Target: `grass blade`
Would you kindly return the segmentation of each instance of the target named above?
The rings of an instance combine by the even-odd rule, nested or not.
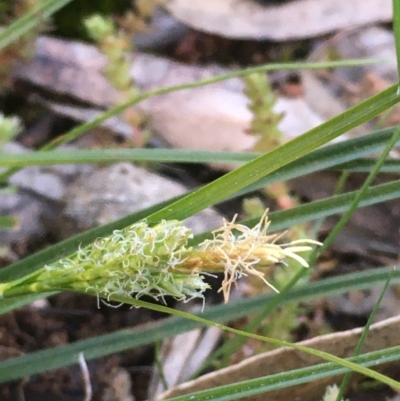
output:
[[[49,0],[47,1],[41,1],[36,3],[28,13],[26,13],[0,32],[0,50],[11,44],[17,40],[32,29],[40,25],[45,20],[67,4],[73,0]]]
[[[165,338],[167,333],[171,337],[203,326],[198,322],[175,316],[144,327],[132,329],[126,329],[94,338],[83,340],[56,348],[39,351],[16,358],[0,362],[0,382],[3,382],[27,376],[47,370],[58,368],[76,363],[80,352],[84,352],[86,361],[136,347],[152,343]],[[382,268],[330,278],[306,284],[293,289],[287,295],[281,302],[282,305],[291,302],[305,302],[318,299],[352,290],[363,290],[384,284],[393,268]],[[200,315],[204,318],[216,322],[225,322],[246,316],[252,313],[259,313],[276,294],[264,294],[259,296],[208,308]],[[400,270],[394,270],[391,280],[392,284],[400,283]]]
[[[188,401],[192,400],[201,401],[206,401],[210,400],[217,401],[228,401],[236,399],[258,395],[275,390],[284,389],[293,386],[314,381],[344,373],[349,370],[330,363],[326,363],[313,366],[249,380],[218,387],[168,399],[168,401]],[[378,364],[393,362],[400,359],[400,347],[394,347],[383,350],[369,353],[356,357],[345,359],[361,366],[374,366],[374,362]]]

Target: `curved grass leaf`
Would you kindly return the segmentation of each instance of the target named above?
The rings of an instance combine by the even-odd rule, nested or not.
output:
[[[59,146],[77,138],[83,134],[99,125],[111,117],[119,114],[128,108],[140,103],[143,101],[152,97],[174,92],[184,90],[200,87],[228,80],[234,78],[240,78],[255,73],[282,70],[291,70],[314,69],[344,67],[348,67],[373,64],[385,62],[385,60],[369,59],[358,59],[356,60],[343,60],[323,62],[314,62],[274,63],[237,70],[196,81],[189,82],[172,86],[155,89],[141,94],[105,112],[98,117],[70,131],[48,144],[42,149],[53,149]],[[390,107],[386,106],[382,111]]]
[[[99,295],[105,299],[111,299],[115,301],[149,309],[157,311],[169,313],[193,321],[209,326],[214,326],[228,332],[269,343],[277,347],[288,347],[307,354],[312,355],[327,361],[332,362],[340,366],[351,369],[352,371],[357,372],[386,384],[400,390],[400,382],[397,381],[383,374],[374,371],[324,351],[316,349],[297,343],[292,343],[285,341],[240,330],[211,321],[201,316],[192,314],[179,310],[169,308],[161,305],[156,305],[129,297],[115,294],[108,297],[106,293]],[[93,291],[93,295],[97,295],[97,291]]]
[[[143,327],[123,330],[51,349],[34,352],[30,354],[0,362],[0,383],[49,370],[71,365],[77,362],[79,353],[84,352],[86,360],[98,358],[136,347],[148,344],[192,330],[198,327],[202,327],[201,323],[175,316]],[[318,299],[352,290],[361,290],[384,285],[393,267],[370,270],[322,280],[305,284],[295,288],[288,293],[285,299],[281,300],[281,305],[292,302],[304,302]],[[199,316],[214,322],[226,322],[246,316],[252,313],[258,313],[276,294],[263,294],[258,296],[226,304],[209,307]],[[395,270],[391,277],[391,284],[400,283],[400,270]]]

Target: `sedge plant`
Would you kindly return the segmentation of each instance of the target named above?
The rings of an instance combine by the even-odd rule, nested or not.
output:
[[[223,177],[181,198],[86,233],[26,258],[0,271],[0,309],[2,313],[32,301],[36,295],[44,296],[55,291],[72,291],[85,292],[111,300],[145,306],[146,302],[137,300],[145,293],[160,301],[170,295],[184,302],[192,298],[203,298],[207,285],[204,278],[209,274],[223,273],[224,279],[221,290],[227,300],[232,286],[241,275],[253,275],[269,281],[258,269],[262,267],[271,268],[276,264],[293,259],[306,264],[302,256],[297,255],[316,244],[307,240],[279,245],[280,237],[267,235],[267,220],[265,215],[252,229],[234,221],[225,223],[212,237],[196,246],[189,243],[192,233],[179,222],[185,218],[240,192],[249,186],[286,168],[306,173],[304,159],[308,157],[311,165],[314,159],[313,151],[356,126],[365,122],[400,102],[399,86],[395,85],[346,112],[297,138],[254,159]],[[201,317],[162,308],[183,318],[157,323],[156,328],[127,329],[104,336],[11,359],[0,363],[0,381],[4,382],[77,362],[79,353],[84,352],[86,359],[96,358],[136,346],[150,343],[167,335],[174,335],[205,324],[227,321],[260,309],[264,302],[271,302],[271,296],[267,294],[257,299],[242,300],[238,303],[208,308]],[[274,378],[261,378],[265,386],[253,382],[254,391],[270,391],[273,379],[274,385],[287,386],[301,382],[316,380],[321,374],[334,375],[350,369],[372,377],[398,389],[400,384],[392,379],[366,368],[384,361],[392,361],[399,357],[399,350],[389,348],[368,356],[355,359],[351,362],[304,347],[224,327],[224,329],[281,346],[290,346],[335,363],[331,366],[297,372],[285,372]],[[160,88],[132,97],[93,121],[83,124],[47,146],[48,151],[59,145],[77,137],[108,118],[152,96],[209,84],[231,78],[279,68],[269,65],[230,73],[168,88]],[[386,276],[387,270],[362,276],[307,284],[288,295],[282,302],[320,297],[354,288],[368,288],[381,282]],[[346,194],[282,212],[272,220],[275,227],[313,220],[345,210],[351,205],[354,194]],[[394,180],[389,183],[367,189],[358,206],[400,198],[400,182]],[[252,383],[236,383],[223,389],[210,389],[207,394],[196,395],[196,399],[234,399],[248,395]],[[352,160],[359,166],[363,163],[356,159],[342,159],[344,152],[325,153],[316,169],[322,169]],[[10,43],[14,34],[18,36],[26,32],[15,26],[0,33],[0,43]],[[43,10],[55,10],[68,1],[51,0],[43,3]],[[290,69],[309,68],[307,63],[278,66]],[[398,1],[393,1],[396,7],[395,18],[399,18]],[[36,13],[31,13],[27,21],[34,22]],[[10,174],[11,169],[1,175],[4,181]],[[358,147],[353,153],[361,151]]]

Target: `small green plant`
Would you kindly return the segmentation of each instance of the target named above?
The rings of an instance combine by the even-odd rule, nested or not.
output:
[[[130,73],[131,63],[129,52],[133,50],[133,37],[123,29],[118,29],[116,23],[109,17],[104,17],[100,15],[93,15],[85,20],[85,25],[88,32],[99,48],[102,53],[106,56],[108,61],[104,71],[104,75],[109,81],[119,92],[120,101],[124,101],[132,97],[138,96],[140,92]],[[123,114],[125,121],[132,126],[133,139],[137,147],[143,146],[145,140],[144,136],[140,133],[139,129],[145,122],[145,116],[132,109],[126,109]]]
[[[258,138],[252,150],[266,153],[284,144],[284,136],[278,125],[284,117],[283,113],[277,113],[274,109],[278,97],[274,94],[267,74],[263,73],[255,73],[244,77],[245,89],[249,102],[248,108],[252,113],[252,119],[250,127],[247,133]],[[259,329],[262,334],[287,340],[291,340],[293,331],[298,326],[298,317],[302,315],[303,311],[299,304],[292,303],[283,308],[272,311],[268,317],[268,323],[260,324]],[[299,205],[297,200],[290,195],[290,190],[286,182],[282,181],[263,187],[262,192],[276,202],[279,208],[286,209]],[[288,268],[280,269],[274,274],[273,279],[281,288],[285,287],[302,268],[294,259],[288,262]],[[258,198],[244,200],[243,209],[249,217],[258,215],[263,202]],[[295,240],[307,235],[305,224],[297,226],[290,231],[291,239]],[[249,282],[252,295],[263,291],[253,278]],[[252,346],[254,352],[262,352],[270,348],[269,344],[261,343],[256,351]],[[233,353],[231,348],[229,354]]]
[[[104,74],[109,81],[119,92],[119,101],[125,101],[140,94],[140,90],[132,77],[130,72],[132,65],[132,52],[134,49],[134,38],[136,33],[146,30],[150,19],[159,0],[141,0],[135,2],[135,12],[131,11],[127,11],[123,18],[117,18],[118,24],[111,17],[107,17],[97,14],[87,18],[84,22],[87,32],[96,43],[100,51],[106,56],[108,61],[104,71]],[[138,147],[142,147],[149,138],[150,134],[144,127],[146,122],[146,117],[142,114],[131,108],[124,111],[123,116],[126,122],[132,126],[133,138],[133,143]]]
[[[10,117],[6,117],[3,113],[0,112],[0,153],[1,151],[1,146],[5,143],[15,138],[22,130],[22,125],[21,121],[18,117],[14,116]]]
[[[283,143],[283,135],[278,125],[284,116],[282,113],[275,112],[274,107],[278,98],[273,93],[268,76],[264,73],[255,73],[244,77],[245,89],[245,93],[249,100],[248,108],[253,114],[251,125],[248,133],[258,137],[258,141],[254,146],[254,151],[265,152],[270,151]]]

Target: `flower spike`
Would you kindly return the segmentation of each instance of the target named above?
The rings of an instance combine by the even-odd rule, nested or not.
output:
[[[63,258],[21,279],[7,283],[0,284],[0,296],[7,297],[24,294],[54,291],[64,291],[93,292],[110,300],[115,294],[135,297],[150,296],[157,300],[165,301],[165,296],[171,296],[180,301],[186,302],[194,298],[204,298],[204,292],[210,287],[205,281],[205,276],[224,272],[224,277],[220,291],[224,293],[224,300],[228,301],[232,285],[242,276],[254,275],[261,278],[268,286],[277,291],[258,268],[268,267],[283,262],[288,258],[294,259],[304,266],[308,267],[306,260],[297,254],[312,249],[311,245],[319,245],[318,241],[302,240],[280,245],[276,243],[283,234],[266,235],[270,223],[266,211],[257,225],[252,228],[236,223],[236,215],[231,222],[224,220],[222,227],[213,232],[213,239],[204,241],[197,247],[188,247],[188,240],[194,237],[192,231],[177,220],[163,221],[151,228],[146,221],[141,221],[121,230],[115,230],[110,236],[98,239],[91,244],[84,247],[79,247],[78,251],[69,257]]]

